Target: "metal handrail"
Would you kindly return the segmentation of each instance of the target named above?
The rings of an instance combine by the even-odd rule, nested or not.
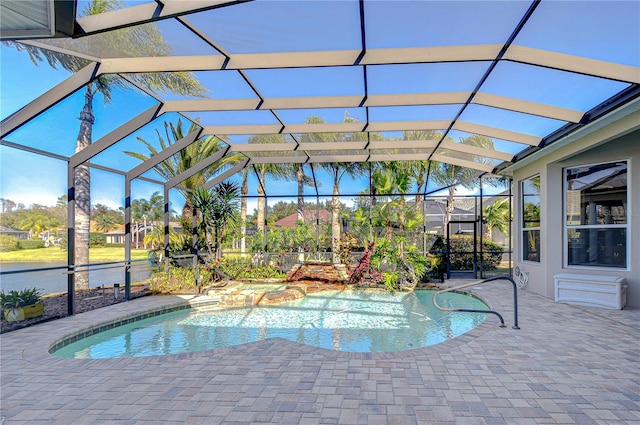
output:
[[[499,276],[469,283],[468,283],[454,287],[441,290],[436,292],[433,297],[433,303],[435,307],[442,311],[478,313],[489,313],[498,316],[501,322],[500,327],[506,327],[502,315],[493,310],[487,310],[465,309],[443,307],[437,304],[437,296],[444,293],[453,291],[497,280],[508,280],[512,283],[514,292],[514,324],[513,329],[520,329],[518,325],[517,293],[517,286],[514,280],[508,276]]]
[[[111,267],[102,267],[101,269],[123,267],[135,262],[148,261],[143,259],[136,259],[134,260],[125,260],[105,262],[92,263],[73,265],[56,266],[40,268],[23,269],[7,271],[0,271],[0,276],[5,275],[38,272],[56,270],[67,270],[67,272],[62,274],[67,274],[76,272],[78,268],[87,268],[87,271],[100,270],[98,269],[93,269],[90,267],[108,265],[114,265]]]

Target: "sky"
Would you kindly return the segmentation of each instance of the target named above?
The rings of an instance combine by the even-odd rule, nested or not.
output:
[[[270,51],[280,45],[290,49],[301,49],[302,35],[314,34],[311,48],[351,49],[360,46],[360,32],[349,23],[359,18],[357,1],[324,2],[311,22],[291,19],[289,15],[309,16],[313,2],[258,1],[190,16],[190,20],[231,52],[241,53]],[[398,44],[410,47],[428,41],[425,45],[445,45],[494,43],[504,39],[527,7],[528,2],[391,2],[367,0],[366,21],[384,23],[367,32],[368,48],[383,48]],[[521,45],[640,66],[639,30],[640,5],[637,1],[609,2],[543,1],[515,41]],[[625,88],[629,84],[510,62],[500,62],[482,86],[483,92],[583,111]],[[398,65],[376,65],[368,67],[368,94],[424,92],[468,91],[489,66],[489,62]],[[54,205],[58,197],[66,193],[66,163],[0,145],[0,196],[18,203]],[[364,94],[360,72],[346,67],[327,67],[320,69],[247,70],[247,75],[263,95],[277,97]],[[0,119],[4,119],[69,76],[65,70],[55,70],[45,63],[35,66],[24,52],[2,45],[0,49]],[[73,155],[79,122],[76,118],[82,107],[83,93],[78,92],[8,137],[8,141],[66,156]],[[564,122],[471,104],[461,117],[464,121],[503,128],[542,137],[560,127]],[[96,117],[93,136],[96,140],[154,104],[154,99],[133,90],[115,92],[111,103],[106,104],[98,96],[95,101]],[[163,120],[177,122],[177,115],[167,115],[136,132],[94,159],[98,165],[128,170],[140,162],[123,154],[124,150],[146,152],[138,137],[156,145]],[[247,83],[234,71],[196,72],[212,98],[256,97]],[[391,108],[369,108],[370,118],[389,121],[419,119],[426,115],[434,119],[452,119],[460,108],[453,104]],[[116,208],[124,205],[123,177],[94,169],[92,173],[92,202]],[[210,52],[210,48],[192,35],[175,37],[177,24],[169,19],[158,24],[177,55]],[[244,113],[199,113],[190,115],[202,119],[202,124],[231,123],[250,114],[254,123],[275,122],[269,111],[248,111]],[[317,110],[327,122],[341,122],[345,115],[364,120],[364,108]],[[148,198],[162,187],[148,182],[136,181],[133,186],[133,198]],[[275,195],[296,194],[295,182],[268,181],[268,192]],[[435,31],[432,25],[423,25],[426,14],[431,22],[438,22],[454,8],[458,12],[454,20],[446,23],[447,31]],[[302,122],[310,111],[284,110],[278,112],[286,122]],[[366,187],[366,182],[347,180],[340,189],[344,193],[358,192]],[[526,146],[495,139],[496,149],[516,153]],[[331,194],[331,182],[326,173],[316,170],[323,193]],[[180,196],[172,194],[173,208],[178,210],[183,201]],[[453,130],[449,135],[456,141],[469,135]],[[232,143],[245,143],[249,136],[231,136]],[[255,193],[257,179],[250,173],[250,193]],[[180,97],[164,94],[163,99],[175,99]],[[459,194],[469,194],[469,190],[459,189]],[[305,195],[316,195],[308,188]],[[333,31],[325,31],[330,23]]]

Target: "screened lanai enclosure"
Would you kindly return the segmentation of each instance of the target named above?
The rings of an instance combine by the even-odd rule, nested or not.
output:
[[[3,263],[3,288],[16,276],[32,276],[53,270],[69,295],[69,313],[73,315],[73,294],[78,288],[124,283],[126,297],[138,269],[190,263],[196,255],[212,261],[243,258],[255,265],[268,264],[286,271],[298,262],[315,260],[356,265],[371,247],[388,244],[390,250],[426,259],[426,279],[511,273],[511,181],[500,173],[509,164],[534,158],[538,150],[570,137],[572,133],[638,98],[640,91],[639,52],[632,40],[638,37],[638,2],[484,1],[337,1],[201,0],[30,2],[4,0],[2,6],[2,224],[24,210],[48,216],[54,209],[60,218],[34,227],[16,219],[10,224],[29,229],[32,237],[63,248],[68,254],[64,265],[29,264],[12,269]],[[103,244],[122,247],[122,261],[96,261],[89,245],[99,235]],[[524,223],[533,230],[541,223],[533,186]],[[528,254],[534,255],[540,241],[533,232]],[[100,269],[109,271],[108,281],[97,281]],[[104,223],[107,210],[115,213],[110,227]],[[145,256],[133,258],[141,248]]]

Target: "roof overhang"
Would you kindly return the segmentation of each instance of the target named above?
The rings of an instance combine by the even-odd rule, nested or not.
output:
[[[76,23],[75,19],[76,13],[76,0],[3,0],[0,4],[0,40],[13,40],[36,39],[60,37],[69,37],[73,35]]]

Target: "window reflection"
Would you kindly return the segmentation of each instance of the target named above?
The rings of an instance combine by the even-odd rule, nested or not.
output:
[[[611,229],[603,228],[595,229],[568,229],[568,261],[569,265],[626,268],[626,228],[615,228]]]
[[[567,225],[625,224],[626,224],[627,180],[627,166],[625,161],[586,167],[568,169],[566,173],[567,188],[566,193],[566,215]]]
[[[527,261],[540,262],[540,176],[535,176],[521,182],[522,212],[522,226],[523,230],[522,239],[522,245],[523,261]]]
[[[622,161],[588,166],[565,169],[565,195],[567,242],[567,265],[626,268],[627,264],[626,255],[627,242],[627,162]]]

